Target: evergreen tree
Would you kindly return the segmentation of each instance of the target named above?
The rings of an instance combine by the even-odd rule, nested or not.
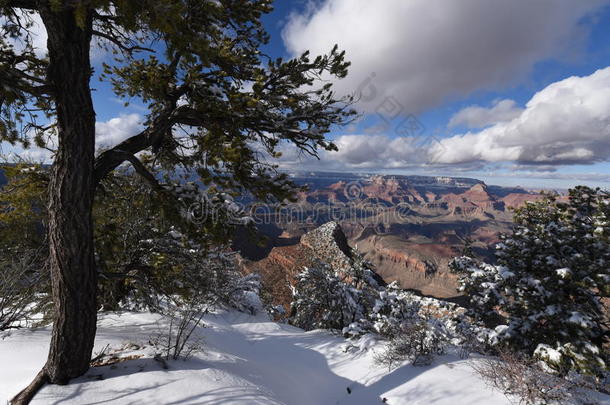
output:
[[[96,310],[97,271],[95,267],[92,212],[96,188],[105,177],[124,162],[129,162],[155,189],[160,190],[157,180],[137,157],[139,152],[150,151],[158,165],[170,170],[180,166],[196,171],[203,182],[229,192],[250,191],[255,197],[265,200],[290,197],[293,185],[286,177],[277,173],[272,163],[285,145],[291,145],[306,153],[317,156],[317,149],[337,149],[324,138],[332,125],[345,122],[352,113],[344,101],[335,97],[329,83],[318,85],[320,76],[345,77],[348,67],[343,54],[335,48],[327,55],[311,59],[308,52],[293,60],[273,60],[260,51],[269,38],[260,21],[262,14],[271,11],[271,0],[153,0],[133,1],[113,0],[75,1],[53,0],[1,0],[0,79],[0,139],[15,143],[46,147],[51,134],[57,134],[58,145],[50,178],[48,216],[49,261],[56,315],[48,360],[34,382],[14,399],[14,403],[27,403],[44,382],[62,383],[81,375],[88,369],[96,330]],[[95,111],[89,82],[94,74],[90,60],[92,44],[96,42],[113,53],[114,61],[105,65],[101,78],[110,82],[119,97],[139,99],[149,106],[144,129],[111,149],[95,156]],[[47,57],[39,57],[32,45],[32,14],[39,14],[47,33]]]
[[[45,266],[48,255],[45,237],[46,211],[48,174],[41,165],[22,163],[1,167],[7,182],[0,190],[0,330],[26,325],[29,318],[34,314],[51,315],[51,306],[48,297],[50,291],[49,278]]]
[[[40,249],[44,242],[45,234],[47,194],[48,180],[48,172],[38,164],[19,163],[14,165],[7,165],[0,167],[6,177],[7,183],[0,190],[0,248],[2,252],[13,255],[20,251],[35,249]]]
[[[292,320],[293,324],[306,330],[317,329],[330,329],[341,330],[352,322],[362,319],[364,315],[363,307],[359,303],[362,292],[341,280],[327,265],[320,263],[318,266],[307,268],[297,275],[293,296],[292,310],[293,314]]]
[[[471,308],[475,315],[489,319],[489,315],[504,314],[508,325],[497,328],[497,339],[511,344],[518,349],[542,359],[557,372],[564,374],[573,369],[585,373],[598,374],[607,369],[608,356],[603,350],[609,339],[608,307],[604,307],[602,299],[610,294],[610,192],[581,186],[569,191],[569,202],[561,202],[551,195],[539,202],[531,202],[516,211],[513,233],[504,237],[497,247],[498,266],[481,263],[469,257],[456,258],[451,265],[452,269],[462,274],[461,289],[471,300]]]
[[[376,279],[371,263],[367,262],[358,251],[353,250],[350,268],[337,271],[324,263],[305,269],[296,276],[296,282],[293,292],[292,313],[291,322],[297,326],[307,330],[319,328],[340,330],[345,334],[351,335],[353,331],[348,330],[351,324],[362,333],[364,325],[354,325],[357,323],[370,324],[367,317],[377,301],[379,285]]]

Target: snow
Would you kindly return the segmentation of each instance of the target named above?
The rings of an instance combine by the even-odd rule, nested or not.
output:
[[[552,348],[548,345],[544,344],[539,344],[533,353],[538,356],[542,359],[546,359],[553,363],[559,364],[561,360],[562,356],[561,352]]]
[[[47,385],[38,393],[32,404],[213,404],[280,404],[301,405],[334,404],[367,405],[382,403],[381,398],[387,398],[387,404],[509,404],[508,400],[500,393],[489,389],[471,368],[470,360],[462,360],[454,354],[442,355],[431,366],[417,367],[407,364],[391,371],[373,363],[374,351],[380,349],[380,343],[369,336],[359,341],[349,341],[325,331],[305,331],[288,325],[271,322],[263,315],[253,316],[238,312],[221,310],[205,316],[206,327],[197,330],[204,340],[204,350],[186,361],[169,361],[169,370],[164,370],[153,358],[153,350],[148,344],[149,339],[166,326],[158,314],[131,312],[100,314],[94,353],[108,345],[115,349],[132,342],[143,348],[129,348],[123,355],[143,355],[143,357],[109,366],[92,368],[87,374],[65,386]],[[17,330],[0,342],[0,404],[5,402],[31,381],[45,361],[50,336],[48,328],[34,330]]]
[[[564,279],[569,277],[572,273],[571,269],[567,268],[559,268],[561,269],[557,269],[556,272],[558,276]]]

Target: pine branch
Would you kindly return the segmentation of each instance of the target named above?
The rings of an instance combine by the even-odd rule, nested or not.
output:
[[[156,147],[161,144],[163,137],[171,130],[172,122],[169,116],[169,112],[165,112],[160,114],[158,118],[154,120],[153,124],[138,134],[129,138],[113,148],[106,151],[101,154],[96,158],[94,166],[95,184],[99,184],[102,179],[128,159],[127,158],[147,149],[151,147]]]
[[[118,47],[118,48],[127,53],[130,54],[137,51],[145,51],[153,53],[155,52],[153,49],[144,47],[138,45],[128,46],[121,42],[119,38],[110,34],[95,30],[93,30],[92,33],[95,36],[106,39]]]

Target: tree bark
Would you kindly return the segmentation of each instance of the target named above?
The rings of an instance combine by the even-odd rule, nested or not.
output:
[[[95,138],[95,114],[91,97],[90,83],[91,71],[89,54],[91,38],[91,16],[86,16],[83,27],[79,27],[73,8],[56,12],[48,9],[41,9],[41,16],[48,34],[48,49],[50,62],[47,75],[48,81],[54,88],[58,122],[59,142],[50,184],[49,219],[50,267],[52,283],[53,298],[56,310],[49,356],[44,370],[50,383],[64,384],[88,371],[96,330],[96,302],[97,274],[94,261],[92,210],[94,188],[93,173]]]
[[[92,71],[90,66],[91,16],[86,16],[82,28],[78,26],[73,8],[56,12],[42,8],[41,15],[48,34],[49,66],[47,76],[49,83],[54,86],[59,136],[59,142],[50,184],[49,221],[50,264],[53,298],[56,310],[49,356],[44,370],[50,383],[63,384],[85,373],[89,368],[96,330],[97,310],[96,298],[97,276],[94,259],[92,210],[94,187],[93,171],[95,140],[95,116],[89,83]]]

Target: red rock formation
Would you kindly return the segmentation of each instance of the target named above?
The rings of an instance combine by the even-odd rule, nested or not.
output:
[[[263,298],[272,296],[273,304],[282,305],[289,311],[292,298],[291,285],[295,284],[295,276],[305,268],[317,265],[321,262],[326,264],[336,271],[346,270],[351,264],[351,249],[348,244],[347,239],[339,224],[333,222],[329,222],[303,235],[299,244],[290,246],[274,247],[266,258],[258,261],[242,260],[242,267],[246,273],[254,272],[261,275],[263,287]]]
[[[520,207],[524,205],[526,201],[538,201],[544,197],[540,194],[516,193],[511,193],[501,199],[505,203],[506,207],[516,208]]]

